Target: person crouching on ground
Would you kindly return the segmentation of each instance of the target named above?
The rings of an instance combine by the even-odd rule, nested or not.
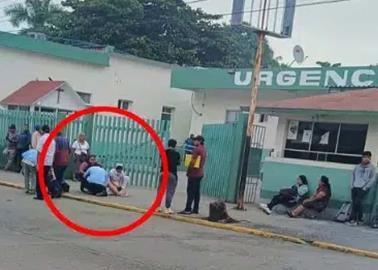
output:
[[[36,183],[36,174],[37,158],[38,152],[34,148],[22,153],[22,165],[24,177],[25,187],[25,192],[28,194],[33,194],[35,193]]]
[[[128,195],[126,189],[129,182],[129,178],[124,172],[123,164],[118,163],[120,164],[116,164],[115,168],[112,169],[109,174],[109,180],[112,185],[116,188],[118,192],[127,197]],[[116,195],[118,194],[113,194]]]
[[[291,217],[297,217],[301,215],[304,211],[308,209],[317,211],[319,213],[323,211],[327,207],[332,194],[331,189],[331,188],[328,177],[324,176],[321,176],[318,187],[315,194],[308,199],[304,200],[302,204],[301,204],[292,211],[288,210],[288,215]]]
[[[100,166],[96,165],[89,168],[84,175],[84,178],[81,183],[81,187],[80,188],[82,192],[93,195],[98,196],[107,196],[107,188],[108,186],[111,191],[111,192],[118,196],[122,196],[122,195],[117,189],[109,180],[109,176],[105,169]]]
[[[94,155],[90,155],[89,157],[85,158],[85,155],[82,155],[83,159],[84,159],[79,168],[79,172],[76,175],[76,179],[80,181],[81,181],[84,179],[84,175],[87,170],[91,167],[96,166],[101,166],[97,161],[97,157]]]
[[[173,214],[174,212],[171,208],[172,201],[177,187],[178,181],[177,168],[180,164],[180,154],[176,151],[177,141],[171,138],[168,142],[168,147],[165,151],[167,156],[168,162],[168,169],[169,173],[168,184],[166,193],[165,198],[165,208],[164,213],[167,214]],[[159,191],[163,177],[161,173],[161,175],[158,190]],[[163,168],[161,168],[161,171],[163,171]],[[161,208],[158,210],[161,211]]]
[[[308,181],[305,175],[298,176],[296,185],[292,186],[291,188],[281,189],[279,193],[273,197],[269,204],[260,204],[260,208],[266,213],[270,215],[274,206],[281,204],[286,207],[291,208],[302,202],[307,196],[309,190],[308,187]]]

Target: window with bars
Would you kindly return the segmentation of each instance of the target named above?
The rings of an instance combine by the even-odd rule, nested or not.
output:
[[[118,100],[118,108],[126,110],[130,110],[133,102],[129,100]]]
[[[358,164],[360,161],[362,152],[364,151],[368,128],[367,124],[332,123],[324,122],[295,121],[290,121],[289,128],[288,135],[285,146],[284,157],[321,161],[333,162],[351,164]]]
[[[172,120],[174,111],[175,109],[172,107],[163,106],[161,116],[161,120],[170,121]]]

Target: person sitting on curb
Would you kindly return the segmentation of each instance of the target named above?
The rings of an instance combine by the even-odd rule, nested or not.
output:
[[[126,189],[130,178],[124,173],[123,164],[117,163],[119,164],[116,164],[115,168],[112,169],[109,174],[109,180],[111,184],[115,186],[118,191],[119,192],[123,195],[127,197],[128,195]],[[113,194],[116,195],[118,194]]]
[[[321,176],[318,187],[315,194],[308,199],[304,200],[302,204],[301,204],[292,211],[290,209],[287,214],[291,217],[297,217],[301,215],[305,210],[314,210],[318,212],[319,213],[323,211],[327,207],[332,194],[331,189],[331,188],[328,177],[324,176]]]
[[[296,185],[292,186],[291,188],[281,189],[279,193],[273,197],[269,204],[260,204],[260,208],[267,214],[270,215],[274,206],[281,204],[286,207],[291,208],[302,202],[307,196],[309,190],[308,185],[308,181],[305,175],[298,176]]]
[[[81,187],[80,188],[82,192],[93,195],[98,196],[107,196],[107,186],[115,195],[119,196],[122,196],[121,192],[119,192],[115,186],[109,181],[109,177],[108,174],[105,169],[100,166],[96,165],[89,168],[84,175],[84,178],[81,183]]]

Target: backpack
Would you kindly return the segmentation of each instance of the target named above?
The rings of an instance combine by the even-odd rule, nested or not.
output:
[[[68,193],[70,189],[70,185],[66,182],[62,182],[61,184],[62,192],[64,193]]]
[[[334,220],[337,222],[345,222],[349,220],[351,215],[352,210],[352,206],[351,203],[347,202],[345,202],[341,207],[337,213]]]
[[[48,182],[48,190],[52,198],[60,198],[62,194],[62,187],[59,182],[55,179],[54,179]]]

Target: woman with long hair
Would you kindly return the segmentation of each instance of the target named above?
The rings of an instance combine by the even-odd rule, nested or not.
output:
[[[331,188],[328,177],[324,176],[321,176],[318,187],[315,194],[308,199],[304,200],[302,204],[301,204],[292,211],[288,211],[288,215],[291,217],[297,217],[301,215],[306,209],[314,210],[320,213],[321,212],[327,207],[332,194],[331,189]]]
[[[296,185],[294,185],[290,188],[281,189],[278,194],[274,196],[269,204],[260,204],[260,208],[267,214],[271,214],[273,207],[279,204],[283,205],[290,208],[295,206],[299,203],[303,202],[303,200],[307,198],[309,189],[308,188],[308,182],[306,176],[302,175],[299,175],[296,181]]]

